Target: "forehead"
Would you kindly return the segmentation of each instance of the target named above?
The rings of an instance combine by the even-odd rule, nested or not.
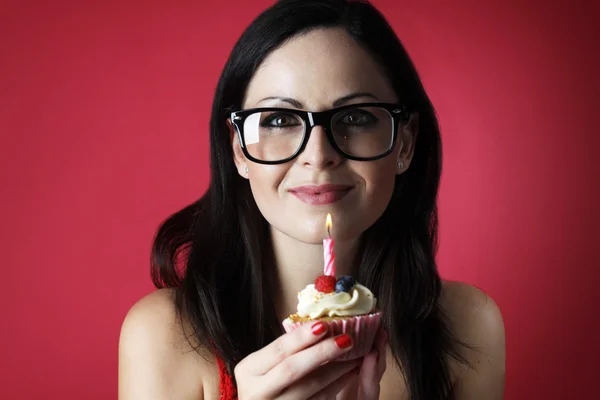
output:
[[[370,54],[354,41],[344,30],[337,28],[317,29],[293,38],[271,53],[259,67],[249,84],[243,108],[275,105],[272,100],[260,101],[269,97],[290,97],[302,103],[304,109],[315,111],[330,108],[335,100],[353,93],[364,92],[372,93],[380,102],[395,102],[397,99],[381,67]]]

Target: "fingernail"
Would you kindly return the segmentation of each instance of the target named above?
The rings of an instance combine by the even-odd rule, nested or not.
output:
[[[334,339],[336,343],[337,346],[341,349],[345,349],[351,346],[352,345],[352,341],[351,337],[347,334],[342,334]]]
[[[320,335],[324,333],[326,329],[326,325],[321,322],[316,322],[318,323],[313,324],[311,328],[313,334],[316,335]]]

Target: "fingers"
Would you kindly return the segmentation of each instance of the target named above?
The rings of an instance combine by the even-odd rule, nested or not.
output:
[[[252,368],[254,375],[264,375],[288,357],[306,348],[323,339],[327,330],[326,325],[321,322],[317,322],[312,324],[304,324],[300,327],[292,331],[281,336],[265,347],[247,356],[237,367],[243,368],[247,365]]]
[[[380,329],[377,334],[372,351],[365,357],[361,368],[360,377],[360,394],[359,398],[364,399],[376,399],[379,397],[380,387],[380,382],[386,368],[386,363],[387,335],[383,329]]]
[[[360,394],[359,398],[363,399],[378,398],[380,377],[378,377],[378,370],[377,368],[379,355],[377,350],[373,350],[364,357],[360,373]]]
[[[360,371],[360,359],[355,360],[340,362],[332,362],[318,368],[307,375],[304,379],[289,387],[276,398],[282,400],[303,398],[320,399],[329,399],[333,397],[354,379],[357,377]]]
[[[349,335],[344,334],[336,337],[327,339],[288,357],[277,365],[265,375],[271,386],[267,390],[274,395],[281,392],[293,382],[300,380],[304,389],[302,393],[305,398],[317,392],[344,374],[360,364],[360,360],[354,360],[346,362],[339,362],[327,363],[334,360],[352,348],[352,340]],[[321,373],[315,375],[312,371],[321,368]],[[311,374],[305,379],[301,378]]]
[[[380,380],[386,369],[386,360],[388,341],[388,335],[386,331],[381,327],[378,333],[378,337],[376,343],[377,350],[379,355],[378,360],[377,370],[379,375]]]
[[[343,375],[325,388],[310,397],[310,400],[327,399],[332,399],[337,395],[345,388],[349,387],[352,382],[356,380],[360,372],[360,366],[355,367],[355,368]]]

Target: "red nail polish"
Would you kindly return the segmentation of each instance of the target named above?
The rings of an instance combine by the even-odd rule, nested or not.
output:
[[[340,349],[344,349],[349,347],[352,345],[352,341],[351,337],[347,334],[342,334],[334,339],[336,343],[336,344]]]
[[[311,328],[313,334],[316,335],[320,335],[325,332],[326,328],[325,326],[322,322],[318,322],[314,324],[313,324]]]

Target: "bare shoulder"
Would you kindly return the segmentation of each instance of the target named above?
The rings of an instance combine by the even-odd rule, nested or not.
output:
[[[480,289],[464,283],[444,281],[440,303],[449,319],[450,329],[457,339],[468,346],[458,349],[470,364],[470,368],[456,362],[451,362],[451,369],[455,382],[454,386],[456,399],[502,399],[503,395],[505,375],[505,332],[502,314],[497,304],[490,296]]]
[[[186,338],[190,331],[184,322],[182,325],[174,304],[174,292],[169,289],[159,289],[142,298],[128,311],[121,328],[119,344],[119,399],[157,399],[161,398],[202,399],[205,391],[203,381],[214,375],[214,365],[195,351]]]

